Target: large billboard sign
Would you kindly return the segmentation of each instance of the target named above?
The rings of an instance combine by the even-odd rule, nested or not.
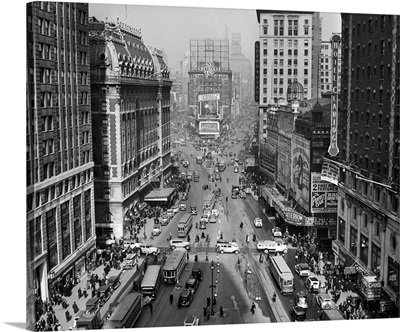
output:
[[[291,172],[292,184],[292,189],[295,195],[295,199],[299,205],[300,205],[308,211],[309,211],[309,195],[310,167],[310,142],[302,137],[293,134],[291,143],[292,155],[291,154],[292,162]]]
[[[220,127],[218,126],[220,125],[219,122],[215,121],[201,121],[199,124],[199,133],[200,135],[215,134],[219,134]]]
[[[207,94],[199,95],[198,98],[200,105],[199,109],[200,109],[199,119],[219,119],[218,101],[220,100],[220,95],[219,93],[215,93],[213,94]]]
[[[335,164],[327,160],[324,160],[322,167],[321,174],[321,179],[324,181],[332,183],[336,185],[338,185],[338,180],[340,168]]]
[[[320,173],[316,173],[312,172],[311,175],[311,213],[336,213],[337,211],[338,200],[337,197],[337,186],[331,183],[323,181]]]
[[[339,151],[337,144],[338,115],[338,57],[338,53],[340,45],[340,36],[334,35],[331,40],[332,46],[332,69],[333,73],[332,82],[331,107],[331,135],[330,144],[328,152],[331,156],[336,156]]]

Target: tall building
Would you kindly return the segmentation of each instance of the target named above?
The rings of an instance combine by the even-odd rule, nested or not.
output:
[[[318,98],[325,94],[332,92],[333,83],[332,78],[333,80],[332,51],[332,45],[331,41],[322,41],[319,56],[319,68],[318,79],[319,85]],[[341,47],[338,50],[338,64],[337,69],[338,73],[337,77],[338,93],[340,94],[341,69]],[[341,35],[336,33],[333,35]]]
[[[91,76],[94,154],[95,200],[97,244],[102,245],[109,239],[135,235],[135,223],[146,206],[145,197],[154,187],[163,187],[164,179],[170,175],[171,157],[170,116],[170,93],[172,84],[169,71],[163,59],[163,52],[147,45],[143,41],[140,30],[121,22],[103,22],[91,17],[90,28],[90,62]]]
[[[318,12],[299,12],[283,11],[257,10],[257,17],[260,28],[260,33],[259,37],[260,43],[260,93],[259,98],[260,108],[264,108],[269,104],[274,104],[279,101],[286,102],[286,92],[289,85],[296,80],[304,87],[304,100],[317,97],[318,56],[321,40],[321,21]]]
[[[188,101],[190,111],[194,113],[196,120],[196,129],[201,137],[206,138],[214,139],[220,136],[222,126],[224,125],[231,113],[232,93],[232,71],[230,70],[229,55],[229,39],[190,39],[190,63],[189,78]]]
[[[400,245],[399,175],[400,93],[400,17],[396,15],[342,14],[342,64],[341,107],[339,111],[339,155],[330,162],[335,166],[338,177],[338,217],[337,238],[333,245],[337,264],[354,267],[349,271],[363,281],[365,275],[378,286],[369,293],[365,293],[365,285],[357,283],[364,297],[372,301],[389,301],[394,309],[392,315],[399,315],[400,277]]]
[[[57,286],[66,284],[75,277],[79,278],[87,271],[87,265],[95,248],[92,143],[89,73],[89,41],[88,4],[80,3],[46,2],[32,2],[27,4],[27,103],[26,107],[27,115],[27,221],[27,328],[33,330],[37,312],[36,308],[37,300],[49,300],[56,291],[65,292]]]

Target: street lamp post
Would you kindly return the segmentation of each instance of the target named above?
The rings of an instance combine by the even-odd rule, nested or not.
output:
[[[214,301],[214,289],[216,286],[214,285],[213,272],[215,268],[214,262],[212,259],[210,268],[212,272],[212,283],[210,287],[211,289],[211,306],[210,304],[211,310],[211,314],[213,317],[214,313],[214,309],[213,305]]]

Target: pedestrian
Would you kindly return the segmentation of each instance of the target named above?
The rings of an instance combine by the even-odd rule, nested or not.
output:
[[[87,291],[85,287],[83,290],[83,295],[85,299],[87,296]]]
[[[96,293],[96,289],[94,288],[93,287],[91,294],[92,292],[92,298],[95,297]]]
[[[223,317],[224,315],[223,307],[221,305],[220,307],[220,316]]]
[[[259,262],[262,263],[263,261],[263,257],[262,252],[260,255]]]
[[[250,309],[250,310],[254,316],[255,312],[256,307],[254,302],[253,301]]]
[[[194,261],[197,262],[198,260],[198,255],[196,253],[195,256]]]
[[[78,290],[78,298],[80,299],[82,296],[82,291],[80,287]]]
[[[173,302],[173,299],[174,297],[172,293],[170,295],[170,304],[174,303]]]
[[[209,307],[211,302],[211,301],[210,297],[207,297],[207,307]]]
[[[153,311],[153,306],[151,301],[149,304],[150,310],[151,315]]]
[[[187,261],[189,261],[189,252],[186,252],[187,257]]]
[[[276,302],[276,293],[274,292],[272,297],[272,301],[275,302]]]
[[[72,306],[75,314],[79,311],[79,307],[77,305],[75,301]]]
[[[71,318],[71,316],[68,310],[67,309],[65,313],[66,321],[69,322]]]

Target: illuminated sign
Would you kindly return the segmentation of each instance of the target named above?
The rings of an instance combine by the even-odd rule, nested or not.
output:
[[[206,94],[198,95],[198,100],[199,102],[208,101],[213,101],[220,100],[220,94],[218,93],[215,93],[211,94]]]
[[[219,132],[219,122],[214,122],[208,121],[210,122],[200,122],[199,125],[199,134],[218,134]]]
[[[200,63],[199,67],[198,68],[199,71],[203,71],[205,76],[208,77],[213,76],[215,72],[221,70],[220,68],[220,64],[217,62],[212,62],[214,63],[209,62],[207,63]]]
[[[330,162],[325,160],[323,163],[321,173],[321,180],[332,183],[336,185],[338,185],[338,180],[339,172],[340,170],[338,166]]]
[[[337,206],[338,202],[337,197],[337,186],[331,183],[323,181],[320,174],[312,172],[311,175],[311,213],[335,213],[337,210]]]
[[[336,156],[339,151],[337,144],[337,138],[338,116],[338,56],[338,52],[340,45],[340,38],[338,35],[334,35],[331,40],[332,46],[332,68],[333,74],[332,83],[331,106],[331,138],[329,147],[328,152],[331,156]]]

